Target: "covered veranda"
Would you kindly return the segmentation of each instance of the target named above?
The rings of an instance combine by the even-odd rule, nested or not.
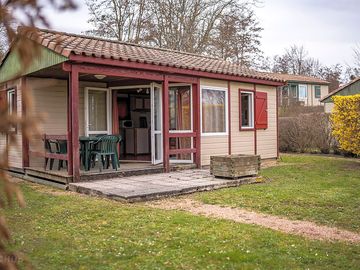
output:
[[[176,75],[156,71],[118,66],[113,61],[110,66],[105,59],[90,58],[92,63],[88,63],[89,58],[85,57],[76,61],[67,61],[60,64],[36,71],[28,75],[28,78],[53,79],[66,81],[67,102],[66,115],[61,116],[67,118],[67,134],[46,134],[46,129],[43,136],[53,140],[65,140],[67,149],[64,153],[51,153],[40,150],[33,150],[29,145],[24,154],[25,171],[30,175],[37,177],[53,179],[67,182],[77,182],[83,180],[107,178],[116,176],[144,174],[162,172],[168,172],[172,169],[200,167],[200,154],[199,79],[195,77]],[[111,168],[100,172],[97,167],[86,170],[82,165],[79,153],[80,149],[80,138],[87,135],[86,127],[81,126],[89,123],[80,121],[83,113],[80,102],[87,102],[80,100],[80,86],[84,83],[91,88],[92,83],[101,83],[103,89],[107,89],[109,96],[107,107],[110,111],[107,121],[111,127],[107,129],[107,134],[118,135],[121,128],[118,121],[119,107],[117,103],[119,88],[131,88],[138,85],[149,85],[151,92],[151,137],[150,141],[152,158],[149,163],[139,160],[134,160],[126,162],[120,161],[120,169],[116,171]],[[191,90],[191,96],[188,111],[191,115],[191,125],[185,130],[176,131],[176,127],[171,129],[169,97],[169,89],[173,85],[188,85]],[[38,157],[63,161],[66,166],[60,170],[50,170],[38,165],[33,166],[30,161],[34,157]],[[190,144],[172,144],[173,140],[189,139]],[[177,161],[175,156],[185,156],[191,157],[185,162]],[[48,95],[52,94],[51,86],[48,90]],[[156,126],[155,121],[162,122]],[[161,141],[161,145],[155,145]]]

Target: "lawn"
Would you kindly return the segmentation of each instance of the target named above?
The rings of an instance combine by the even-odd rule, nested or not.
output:
[[[284,216],[291,219],[308,220],[321,224],[343,228],[357,232],[360,232],[360,160],[339,158],[324,157],[311,155],[283,155],[281,158],[280,166],[268,168],[261,171],[261,174],[269,181],[263,184],[250,185],[204,193],[194,195],[195,198],[205,203],[225,205],[244,208],[266,213]]]
[[[195,216],[182,212],[153,209],[141,204],[123,204],[118,202],[59,191],[46,187],[24,183],[22,187],[28,206],[21,209],[17,208],[6,211],[13,234],[14,242],[11,247],[26,254],[36,269],[197,269],[337,269],[358,269],[360,262],[360,245],[354,245],[337,242],[313,241],[301,237],[288,235],[261,227]]]

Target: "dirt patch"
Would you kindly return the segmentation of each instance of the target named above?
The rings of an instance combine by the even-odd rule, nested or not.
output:
[[[146,204],[152,207],[169,210],[181,210],[189,212],[196,215],[200,215],[208,217],[224,219],[247,224],[253,224],[261,226],[290,234],[299,235],[312,239],[334,241],[342,241],[354,243],[360,243],[360,234],[332,227],[323,226],[307,221],[298,221],[290,220],[276,216],[263,214],[258,213],[238,208],[224,207],[213,205],[205,204],[189,199],[172,199],[168,200],[164,200]]]

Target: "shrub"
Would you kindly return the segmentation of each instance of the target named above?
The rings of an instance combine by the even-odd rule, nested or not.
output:
[[[331,133],[331,127],[328,114],[323,113],[313,113],[309,114],[301,114],[295,117],[283,117],[279,118],[280,151],[291,152],[313,152],[330,153],[331,150],[334,150],[336,143]]]
[[[333,131],[333,135],[338,141],[341,149],[348,152],[358,155],[360,155],[360,94],[349,96],[333,96],[334,108],[331,116],[331,120]]]

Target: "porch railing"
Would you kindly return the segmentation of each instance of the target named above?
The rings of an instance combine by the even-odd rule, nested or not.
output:
[[[193,147],[191,148],[173,149],[169,149],[169,157],[170,155],[185,154],[195,154],[197,153],[196,144],[196,136],[197,138],[196,132],[188,132],[184,133],[169,133],[169,139],[174,138],[193,138]]]
[[[67,141],[68,140],[68,136],[66,135],[49,135],[43,134],[41,137],[42,140],[44,145],[43,151],[35,151],[31,150],[30,149],[29,154],[33,156],[38,157],[67,161],[69,160],[69,156],[67,152],[66,154],[52,153],[48,152],[46,148],[46,142],[49,140]]]

